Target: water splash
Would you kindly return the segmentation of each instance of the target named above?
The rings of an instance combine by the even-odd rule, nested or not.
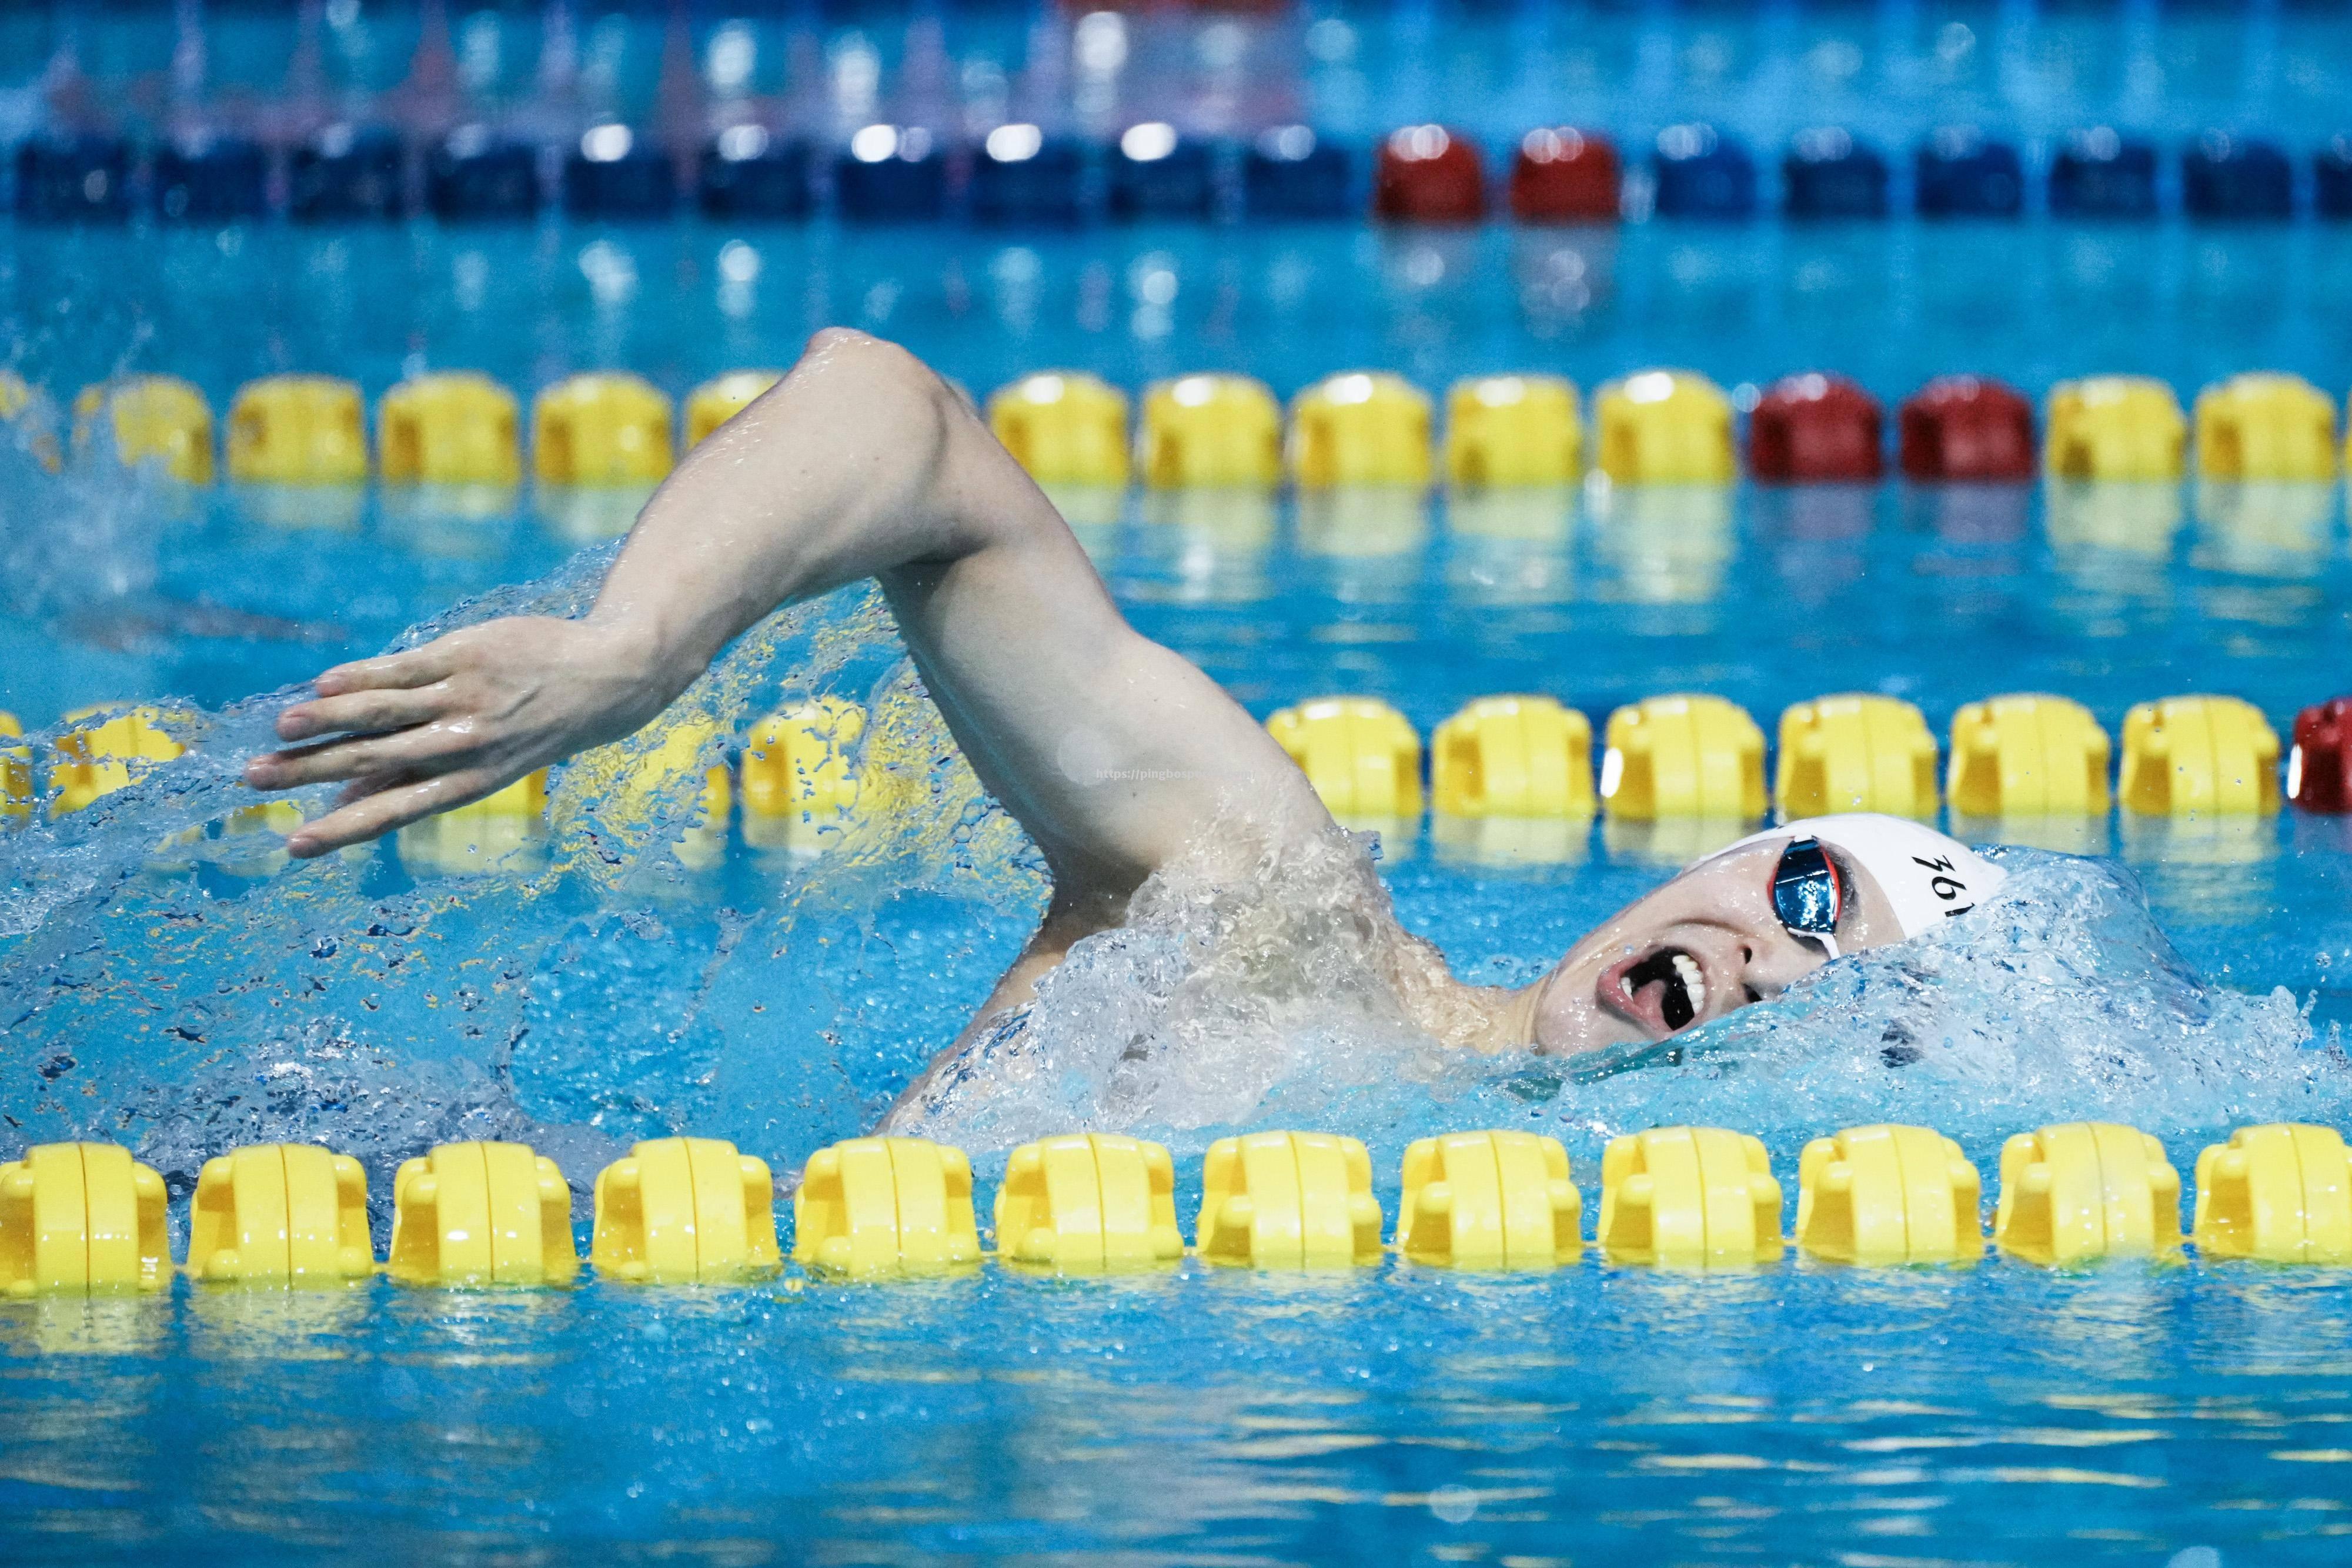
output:
[[[274,744],[273,721],[301,688],[266,693],[214,712],[172,698],[150,706],[185,753],[80,810],[36,820],[0,838],[0,1045],[12,1070],[0,1082],[0,1147],[80,1135],[124,1140],[183,1189],[209,1154],[254,1138],[327,1141],[368,1164],[380,1209],[396,1161],[449,1136],[509,1136],[578,1155],[566,1167],[583,1179],[627,1139],[728,1122],[858,1130],[882,1103],[870,1085],[834,1081],[828,1115],[793,1117],[784,1060],[803,1043],[755,1034],[757,998],[712,1021],[709,998],[738,991],[841,1013],[838,976],[814,956],[889,938],[890,899],[922,894],[970,913],[948,921],[973,951],[1034,919],[1044,884],[1014,827],[987,801],[922,694],[876,592],[856,590],[778,613],[754,628],[647,730],[555,769],[543,839],[466,877],[443,876],[383,845],[292,865],[252,821],[243,761]],[[783,699],[837,690],[866,701],[874,716],[856,756],[877,792],[913,808],[860,817],[824,859],[710,873],[675,852],[705,815],[702,776],[753,716]],[[494,591],[403,633],[398,648],[498,615],[583,613],[615,550],[586,551],[545,580]],[[664,749],[683,725],[709,737],[688,764]],[[291,796],[307,815],[329,809],[331,786]],[[954,1024],[930,1020],[940,1037],[907,1045],[914,1061],[953,1036]],[[61,730],[24,742],[45,772]]]
[[[1812,1136],[1843,1126],[1889,1120],[1933,1124],[1987,1158],[2011,1132],[2058,1120],[2125,1120],[2158,1134],[2206,1134],[2254,1120],[2352,1120],[2352,1071],[2339,1040],[2315,1041],[2303,1009],[2285,989],[2253,996],[2205,984],[2179,960],[2128,872],[2109,862],[2019,850],[2000,852],[2014,874],[1997,902],[1923,938],[1829,965],[1774,1002],[1748,1008],[1665,1045],[1586,1057],[1484,1056],[1447,1049],[1407,1021],[1388,980],[1394,959],[1374,935],[1361,861],[1341,839],[1284,852],[1239,878],[1190,864],[1169,868],[1138,899],[1128,929],[1087,938],[1044,986],[1024,1028],[1000,1030],[899,1119],[904,1128],[991,1151],[1068,1125],[1138,1125],[1191,1154],[1241,1126],[1338,1126],[1364,1137],[1388,1169],[1409,1139],[1451,1126],[1519,1126],[1559,1135],[1583,1159],[1615,1134],[1676,1123],[1729,1125],[1758,1134],[1784,1158]]]

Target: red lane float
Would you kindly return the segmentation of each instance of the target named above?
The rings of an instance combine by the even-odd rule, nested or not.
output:
[[[1899,462],[1904,476],[1916,481],[2011,481],[2031,479],[2037,472],[2032,406],[2021,393],[1995,380],[1969,375],[1937,377],[1902,404],[1899,413]]]

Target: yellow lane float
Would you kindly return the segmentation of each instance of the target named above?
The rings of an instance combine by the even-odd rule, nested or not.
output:
[[[70,727],[54,742],[58,758],[51,768],[49,814],[54,817],[74,812],[142,779],[157,765],[183,756],[186,747],[165,728],[166,724],[194,716],[146,706],[101,705],[75,710],[65,716]]]
[[[299,486],[351,486],[365,482],[369,469],[366,423],[361,391],[355,382],[338,377],[289,374],[261,378],[240,386],[230,405],[226,454],[229,479],[242,483]]]
[[[2108,482],[2173,481],[2182,477],[2187,423],[2176,395],[2168,384],[2147,377],[2111,375],[2059,382],[2049,392],[2044,451],[2044,468],[2053,478]]]
[[[745,839],[756,848],[815,852],[837,837],[856,804],[860,785],[852,753],[866,730],[865,709],[845,699],[828,696],[795,704],[764,717],[754,725],[744,745],[740,771]]]
[[[1695,372],[1652,369],[1604,384],[1595,395],[1600,468],[1615,485],[1728,486],[1737,477],[1730,400],[1712,381]]]
[[[1439,813],[1467,817],[1591,818],[1595,810],[1591,726],[1583,715],[1546,695],[1512,695],[1475,698],[1440,725],[1432,740],[1433,805]]]
[[[937,1274],[971,1268],[981,1260],[970,1161],[961,1150],[913,1137],[867,1137],[840,1142],[811,1156],[794,1196],[795,1261],[814,1271],[845,1277]]]
[[[2074,816],[2105,817],[2110,806],[2111,738],[2085,706],[2068,698],[2041,694],[2020,694],[1992,697],[1960,707],[1951,724],[1948,793],[1954,812],[1976,817]]]
[[[1227,488],[1272,489],[1282,478],[1282,416],[1280,405],[1265,383],[1245,376],[1200,373],[1155,383],[1147,390],[1138,443],[1141,483],[1154,489]]]
[[[1792,819],[1840,812],[1875,812],[1923,820],[1934,818],[1939,807],[1937,745],[1918,707],[1904,700],[1873,694],[1852,694],[1822,697],[1791,706],[1780,716],[1775,794],[1782,818]]]
[[[387,1273],[399,1283],[427,1287],[538,1287],[569,1283],[577,1274],[578,1260],[571,1228],[571,1192],[557,1165],[523,1144],[487,1141],[436,1145],[425,1155],[403,1162],[394,1180],[394,1218]]]
[[[1404,716],[1379,698],[1338,696],[1314,699],[1274,713],[1265,723],[1268,732],[1306,775],[1328,808],[1337,816],[1360,820],[1415,818],[1422,811],[1421,740]]]
[[[1129,405],[1126,395],[1098,377],[1073,371],[1033,374],[1000,390],[990,398],[986,413],[992,428],[1003,444],[1041,486],[1124,487],[1129,477]]]
[[[17,1160],[0,1165],[0,1297],[157,1291],[167,1287],[172,1272],[166,1228],[167,1191],[160,1176],[117,1145],[87,1142],[34,1145]]]
[[[1980,1176],[1957,1144],[1927,1127],[1884,1124],[1853,1128],[1807,1144],[1801,1156],[1796,1242],[1804,1253],[1831,1260],[1866,1266],[1973,1261],[1984,1252]]]
[[[0,825],[10,825],[30,819],[35,802],[31,749],[26,746],[0,744]],[[15,714],[0,711],[0,741],[21,739],[25,731]]]
[[[1471,377],[1456,382],[1447,393],[1444,456],[1446,483],[1460,489],[1547,487],[1570,485],[1581,476],[1583,429],[1575,384],[1559,376],[1529,374]]]
[[[385,485],[476,486],[511,486],[520,483],[520,407],[514,393],[487,375],[467,371],[440,371],[412,377],[385,392],[378,407],[379,467]]]
[[[2248,371],[2215,383],[2200,392],[2193,407],[2197,471],[2200,478],[2228,482],[2271,481],[2326,483],[2336,477],[2336,410],[2329,396],[2298,375]]]
[[[781,371],[749,370],[723,373],[697,386],[688,395],[685,409],[685,446],[691,449],[782,380]]]
[[[2281,807],[2280,739],[2261,711],[2240,698],[2214,695],[2188,695],[2137,705],[2127,713],[2123,732],[2124,758],[2118,793],[2125,810],[2148,816],[2275,815]]]
[[[547,769],[540,769],[476,801],[440,812],[398,831],[396,846],[404,863],[446,874],[469,874],[521,864],[541,851],[545,833]]]
[[[1557,1139],[1519,1131],[1484,1131],[1445,1134],[1412,1143],[1404,1156],[1397,1249],[1416,1264],[1480,1270],[1538,1270],[1574,1262],[1581,1253],[1581,1196],[1571,1181],[1565,1150]]]
[[[242,1147],[205,1162],[191,1207],[187,1272],[205,1282],[289,1288],[335,1286],[371,1277],[375,1265],[368,1228],[366,1175],[356,1160],[311,1145],[265,1145]]]
[[[1718,1128],[1675,1126],[1612,1138],[1604,1150],[1598,1243],[1612,1263],[1684,1268],[1743,1267],[1777,1260],[1785,1248],[1780,1227],[1784,1198],[1759,1139]]]
[[[2207,1146],[2197,1160],[2193,1235],[2200,1252],[2208,1257],[2252,1259],[2273,1263],[2352,1265],[2352,1158],[2341,1135],[2333,1128],[2296,1124],[2274,1124],[2237,1129],[2227,1144]]]
[[[2055,1124],[2011,1137],[2003,1146],[1994,1243],[2005,1253],[2044,1267],[2073,1267],[2116,1258],[2163,1257],[2179,1252],[2182,1243],[2179,1222],[2180,1179],[2158,1140],[2128,1126],[2099,1123]]]
[[[1373,1195],[1369,1154],[1359,1140],[1336,1134],[1266,1132],[1218,1140],[1209,1147],[1203,1168],[1203,1198],[1195,1228],[1198,1251],[1209,1262],[1265,1270],[1341,1269],[1380,1261],[1382,1216]]]
[[[992,1219],[1000,1256],[1008,1261],[1068,1274],[1170,1265],[1181,1261],[1184,1250],[1174,1206],[1174,1165],[1165,1145],[1120,1134],[1082,1133],[1058,1135],[1024,1145],[1013,1150],[995,1198]]]
[[[1747,710],[1722,698],[1705,695],[1675,695],[1651,698],[1617,709],[1609,718],[1599,788],[1603,809],[1612,818],[1638,821],[1696,817],[1750,822],[1765,815],[1764,737]]]
[[[595,1181],[592,1260],[598,1272],[632,1284],[703,1284],[734,1282],[774,1274],[782,1266],[772,1207],[773,1180],[768,1165],[720,1139],[670,1137],[638,1142],[628,1155],[605,1167]]]
[[[575,487],[642,486],[659,483],[673,467],[671,401],[644,379],[625,372],[593,372],[574,375],[541,390],[534,401],[532,418],[532,462],[534,477],[540,485]]]
[[[1391,373],[1355,371],[1330,376],[1303,391],[1292,402],[1288,460],[1293,481],[1302,489],[1319,490],[1375,486],[1424,488],[1432,480],[1431,402],[1425,392]]]
[[[194,384],[173,376],[143,374],[121,377],[85,388],[75,399],[73,409],[73,443],[76,453],[88,453],[110,444],[116,458],[128,467],[152,460],[168,477],[189,486],[209,486],[215,477],[213,416],[209,403]]]

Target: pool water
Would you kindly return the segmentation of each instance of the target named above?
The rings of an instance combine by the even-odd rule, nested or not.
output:
[[[2351,1521],[2352,1341],[2339,1278],[2246,1264],[1855,1270],[1804,1262],[1702,1276],[1585,1262],[1543,1277],[1459,1276],[1407,1265],[1295,1279],[1210,1269],[1064,1281],[991,1268],[948,1281],[493,1294],[367,1288],[310,1299],[190,1288],[157,1300],[0,1303],[0,1552],[9,1563],[1256,1561],[2336,1563]],[[689,793],[617,803],[573,769],[535,855],[464,876],[389,848],[257,875],[249,842],[156,845],[239,804],[234,770],[298,682],[424,625],[582,601],[610,547],[528,491],[460,519],[372,490],[329,507],[39,463],[0,448],[0,699],[39,744],[78,706],[131,698],[188,706],[192,757],[87,811],[0,839],[0,1150],[80,1134],[128,1143],[184,1197],[204,1157],[268,1138],[323,1141],[367,1166],[380,1254],[394,1166],[442,1138],[519,1136],[563,1165],[584,1244],[590,1180],[639,1136],[725,1136],[791,1176],[816,1147],[871,1128],[1026,939],[1045,885],[1026,850],[948,754],[875,606],[855,591],[763,626],[687,704],[736,737],[782,697],[824,692],[866,700],[927,807],[795,863],[741,841],[698,869],[670,855]],[[1393,369],[1433,389],[1482,371],[1553,370],[1582,384],[1665,363],[1751,389],[1795,370],[1843,371],[1891,403],[1940,371],[1995,373],[2037,396],[2063,376],[2134,371],[2193,392],[2237,370],[2285,369],[2340,390],[2352,278],[2331,230],[2069,225],[2024,224],[1397,233],[1343,226],[1014,235],[712,226],[0,234],[0,311],[17,371],[58,397],[119,370],[185,375],[219,407],[252,375],[324,370],[378,393],[417,369],[481,368],[524,392],[578,369],[631,368],[676,395],[722,369],[788,362],[810,329],[839,322],[896,336],[979,394],[1034,369],[1090,369],[1126,387],[1194,369],[1248,371],[1286,394],[1336,369]],[[2194,690],[2246,696],[2276,724],[2352,684],[2352,562],[2338,487],[1920,488],[1893,484],[1658,497],[1588,488],[1506,507],[1362,501],[1251,511],[1072,497],[1080,535],[1136,623],[1202,664],[1255,714],[1330,691],[1384,696],[1424,733],[1472,695],[1543,690],[1594,717],[1643,695],[1701,688],[1771,719],[1791,701],[1855,688],[1907,697],[1941,736],[1959,704],[2005,690],[2067,693],[2115,731],[2132,703]],[[1091,1120],[1169,1142],[1188,1234],[1209,1141],[1253,1126],[1327,1127],[1365,1139],[1392,1226],[1404,1145],[1438,1130],[1509,1124],[1561,1137],[1591,1209],[1610,1134],[1687,1119],[1758,1133],[1790,1193],[1806,1138],[1879,1117],[1937,1125],[1990,1177],[2002,1138],[2050,1120],[2116,1116],[2161,1136],[2178,1167],[2246,1122],[2352,1122],[2352,832],[2294,812],[2254,822],[1954,825],[2108,859],[2092,864],[2017,852],[2014,916],[1864,962],[1605,1076],[1533,1060],[1447,1061],[1406,1036],[1339,953],[1310,955],[1289,1011],[1257,1009],[1184,941],[1198,887],[1073,965],[1045,1005],[1045,1071],[935,1112],[929,1128],[972,1150],[984,1205],[1014,1140]],[[1697,846],[1592,827],[1536,863],[1498,863],[1421,822],[1380,845],[1399,913],[1475,980],[1520,983]],[[2029,131],[2136,100],[2113,34],[2172,69],[2180,129],[2249,112],[2318,135],[2334,57],[2292,7],[2221,53],[2194,17],[2045,18],[1999,82]],[[1405,15],[1314,78],[1324,124],[1478,91],[1500,129],[1520,114],[1476,22],[1454,65]],[[1731,25],[1708,109],[1767,143],[1790,112],[1751,65],[1838,41],[1970,72],[1920,25]],[[1265,906],[1310,913],[1329,885],[1299,865],[1269,878]],[[1153,1042],[1179,1071],[1121,1076],[1113,1023]],[[1594,49],[1642,60],[1642,26],[1594,7]]]

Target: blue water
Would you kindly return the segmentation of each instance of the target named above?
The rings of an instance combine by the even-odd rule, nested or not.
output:
[[[2342,1281],[2249,1265],[1857,1271],[1792,1261],[1749,1275],[1660,1276],[1587,1262],[1547,1278],[1459,1278],[1398,1263],[1345,1277],[979,1278],[914,1285],[449,1295],[373,1285],[348,1295],[0,1304],[0,1553],[10,1563],[1025,1560],[2268,1563],[2341,1561],[2352,1393]],[[256,877],[226,839],[159,857],[163,832],[220,817],[282,688],[509,582],[545,584],[493,602],[574,604],[597,568],[525,492],[486,520],[424,517],[376,492],[297,528],[271,497],[38,466],[0,450],[0,703],[37,733],[85,702],[185,698],[194,756],[89,812],[0,839],[0,1149],[75,1134],[129,1143],[184,1196],[204,1156],[265,1137],[323,1140],[368,1166],[381,1251],[393,1166],[442,1137],[523,1136],[563,1164],[584,1241],[587,1182],[632,1139],[679,1131],[731,1138],[788,1175],[822,1143],[868,1129],[1027,936],[1043,886],[1016,837],[953,765],[915,769],[930,808],[813,864],[777,864],[740,841],[704,873],[665,857],[682,798],[627,823],[563,777],[539,859],[461,878],[380,850]],[[1126,386],[1191,369],[1249,370],[1286,394],[1333,369],[1394,368],[1433,388],[1477,371],[1552,369],[1583,383],[1665,362],[1751,388],[1796,369],[1843,370],[1891,402],[1943,371],[1992,372],[2036,394],[2064,375],[2132,370],[2195,389],[2239,369],[2293,369],[2341,391],[2352,277],[2332,232],[2049,225],[1384,234],[1355,227],[1045,235],[710,228],[79,234],[0,226],[0,327],[16,369],[58,398],[119,369],[185,374],[220,407],[250,375],[323,369],[380,392],[415,368],[483,368],[524,391],[577,369],[625,366],[677,393],[723,368],[788,362],[809,329],[837,321],[896,335],[978,392],[1038,367],[1090,368]],[[1023,1129],[1113,1119],[1172,1145],[1188,1233],[1207,1141],[1241,1126],[1314,1125],[1365,1137],[1391,1219],[1405,1142],[1459,1125],[1522,1124],[1564,1140],[1591,1209],[1605,1137],[1659,1120],[1711,1120],[1762,1134],[1789,1191],[1807,1136],[1882,1115],[1944,1127],[1990,1176],[2003,1135],[2044,1121],[2115,1114],[2160,1134],[2179,1168],[2240,1122],[2352,1119],[2352,834],[2294,812],[2261,824],[2020,829],[2100,863],[2020,856],[2011,913],[1912,951],[1838,967],[1783,1005],[1746,1012],[1668,1061],[1586,1081],[1538,1061],[1438,1060],[1382,1019],[1344,953],[1316,953],[1290,1011],[1250,1012],[1246,976],[1179,951],[1188,918],[1311,914],[1331,884],[1297,865],[1238,906],[1178,884],[1128,945],[1090,948],[1046,1007],[1048,1084],[950,1109],[939,1127],[973,1148],[983,1201]],[[1547,690],[1589,713],[1674,688],[1717,690],[1758,714],[1842,688],[1906,695],[1941,735],[1958,704],[2006,689],[2070,693],[2115,731],[2131,703],[2188,690],[2241,694],[2278,724],[2352,684],[2352,562],[2339,492],[1918,490],[1894,484],[1645,505],[1593,492],[1494,511],[1280,508],[1273,522],[1126,502],[1076,520],[1137,624],[1202,663],[1256,714],[1328,690],[1384,695],[1424,731],[1475,694]],[[1788,62],[1866,62],[1839,116],[1884,132],[1971,109],[2031,137],[2103,117],[2169,131],[2242,117],[2300,135],[2332,131],[2332,15],[2009,7],[1681,15],[1593,7],[1536,57],[1501,50],[1529,21],[1333,10],[1355,41],[1293,30],[1316,118],[1348,130],[1468,102],[1492,132],[1553,113],[1506,89],[1591,51],[1597,119],[1706,112],[1769,144],[1796,121]],[[1539,866],[1484,865],[1424,822],[1381,846],[1398,911],[1472,979],[1522,982],[1683,852],[1598,827]],[[691,702],[740,730],[780,696],[821,689],[875,702],[910,757],[941,755],[885,626],[855,592],[763,630]],[[152,12],[85,37],[86,66],[134,88],[169,33]],[[1134,1084],[1101,1063],[1102,1019],[1206,1064]],[[267,87],[272,22],[227,17],[218,70]],[[950,28],[950,54],[1018,61],[1019,16]],[[381,87],[406,57],[398,15],[368,10],[379,53],[348,68]],[[519,42],[496,74],[510,96],[531,79]]]

